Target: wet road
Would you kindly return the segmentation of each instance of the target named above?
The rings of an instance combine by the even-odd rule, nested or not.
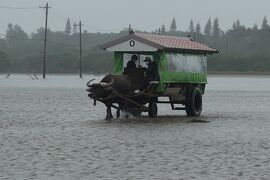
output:
[[[150,119],[145,116],[139,119],[115,120],[109,123],[103,120],[105,108],[101,103],[94,107],[87,97],[84,86],[86,80],[75,79],[59,84],[58,80],[62,81],[64,77],[52,77],[47,80],[33,81],[21,77],[8,80],[0,80],[0,179],[208,179],[270,179],[270,84],[270,77],[242,77],[238,78],[224,77],[209,77],[209,84],[204,100],[202,117],[196,118],[186,118],[184,112],[172,111],[165,105],[159,105],[159,117],[155,119]],[[255,88],[250,85],[254,82],[258,84]],[[263,83],[267,85],[259,86]]]

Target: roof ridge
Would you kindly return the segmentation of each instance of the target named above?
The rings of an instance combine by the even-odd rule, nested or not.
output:
[[[161,37],[163,36],[165,39],[165,37],[168,38],[172,38],[177,39],[175,38],[184,39],[190,40],[190,38],[189,37],[179,36],[168,35],[162,34],[156,34],[145,32],[135,32],[134,35],[141,35],[139,34],[144,35],[149,35]]]

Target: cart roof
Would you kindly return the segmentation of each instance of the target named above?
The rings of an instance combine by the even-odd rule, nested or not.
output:
[[[153,34],[147,33],[132,33],[128,35],[103,45],[103,46],[100,47],[105,50],[111,51],[134,52],[156,51],[160,50],[169,51],[178,51],[188,53],[194,53],[209,54],[218,53],[218,50],[210,47],[206,45],[193,41],[191,38],[185,37],[179,37],[164,35]]]

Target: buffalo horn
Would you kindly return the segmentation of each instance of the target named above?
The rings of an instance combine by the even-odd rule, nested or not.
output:
[[[115,79],[111,78],[111,82],[109,83],[102,82],[101,81],[100,86],[105,87],[111,86],[114,82],[114,80]]]
[[[91,87],[91,84],[90,83],[96,79],[91,79],[91,80],[87,82],[87,86],[90,87]]]

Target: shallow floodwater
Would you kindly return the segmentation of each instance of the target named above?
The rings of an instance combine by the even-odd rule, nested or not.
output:
[[[187,118],[184,112],[178,111],[171,111],[168,105],[159,105],[159,117],[155,119],[149,119],[146,115],[139,119],[123,119],[104,122],[105,106],[99,103],[94,107],[92,102],[87,96],[85,82],[94,77],[88,76],[81,80],[76,76],[48,76],[46,80],[33,80],[25,75],[12,75],[6,79],[0,74],[0,179],[84,179],[198,179],[270,179],[270,76],[227,76],[210,76],[203,102],[203,112],[200,118]]]

